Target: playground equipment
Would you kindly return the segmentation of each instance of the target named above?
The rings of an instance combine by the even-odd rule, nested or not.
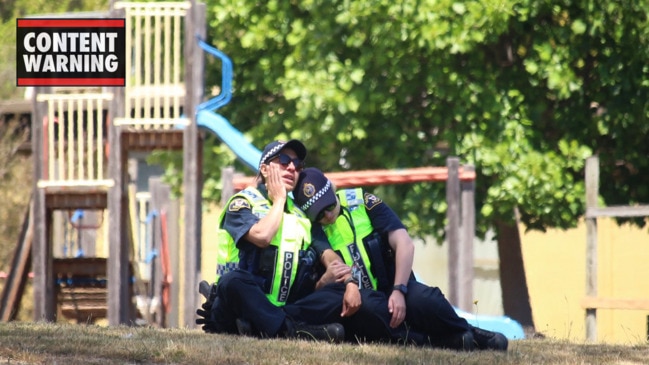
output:
[[[205,5],[187,1],[146,3],[115,2],[107,16],[126,19],[127,65],[127,83],[125,88],[93,89],[35,89],[32,119],[32,149],[36,164],[36,190],[25,240],[21,239],[15,257],[14,273],[3,291],[3,313],[15,313],[30,266],[34,273],[34,319],[56,320],[57,312],[67,302],[73,302],[76,313],[64,312],[78,319],[107,317],[110,325],[134,323],[138,314],[133,299],[136,295],[139,311],[155,310],[154,298],[169,303],[169,292],[175,293],[175,309],[183,301],[181,326],[192,326],[199,299],[196,289],[200,277],[201,185],[202,147],[198,127],[219,128],[212,123],[221,117],[213,111],[229,102],[231,96],[232,64],[221,52],[202,41],[205,30]],[[151,241],[155,231],[164,242],[167,222],[178,222],[180,218],[166,219],[164,207],[157,209],[146,194],[132,192],[128,161],[134,154],[147,153],[156,149],[183,150],[184,168],[184,274],[168,272],[181,265],[165,261],[163,252],[176,251],[174,258],[179,257],[177,245],[154,245]],[[70,223],[82,220],[80,211],[97,210],[106,214],[108,252],[105,258],[87,256],[71,237]],[[202,98],[203,54],[201,48],[223,60],[223,93],[198,106]],[[65,257],[57,257],[52,234],[57,229],[55,217],[61,212],[74,212],[65,223]],[[174,276],[183,278],[172,289],[170,283]],[[93,296],[89,295],[88,284],[92,282]],[[88,308],[78,305],[81,297]],[[60,296],[63,289],[71,295]],[[162,314],[156,320],[162,326]],[[143,281],[154,287],[143,287]],[[142,212],[145,222],[138,218]]]
[[[226,144],[245,165],[253,171],[257,170],[259,161],[261,156],[261,151],[251,144],[240,131],[233,127],[227,119],[216,112],[216,110],[225,105],[231,100],[232,90],[233,67],[230,58],[221,51],[199,39],[199,46],[209,53],[221,60],[222,66],[222,80],[221,93],[217,96],[201,104],[197,108],[197,113],[196,118],[198,126],[206,129],[218,136],[221,141]]]
[[[184,150],[184,174],[185,272],[182,279],[184,294],[175,293],[184,300],[181,326],[193,326],[198,297],[200,242],[201,141],[193,113],[202,97],[203,55],[194,38],[205,36],[205,6],[191,1],[179,2],[115,2],[106,17],[125,18],[127,51],[126,86],[122,88],[93,89],[89,88],[67,89],[35,88],[32,118],[32,151],[35,162],[35,191],[30,212],[29,230],[19,244],[15,257],[14,272],[3,291],[2,320],[9,320],[19,298],[30,265],[34,275],[34,320],[55,321],[59,311],[84,320],[106,317],[110,325],[133,324],[139,315],[134,304],[135,292],[141,292],[142,277],[134,256],[134,218],[129,213],[134,198],[128,189],[132,183],[127,161],[136,154],[146,154],[157,149]],[[85,250],[67,248],[68,257],[55,256],[54,233],[57,229],[55,217],[61,212],[105,211],[107,231],[107,257],[89,256]],[[162,298],[170,283],[169,263],[163,260],[165,253],[156,246],[155,264],[158,268],[150,271],[153,282],[146,283],[157,298]],[[170,222],[163,207],[158,207],[155,225],[164,226]],[[164,325],[164,314],[152,317],[157,325]],[[73,212],[68,223],[81,221],[82,217]],[[186,125],[181,131],[174,127],[179,124]],[[164,235],[158,234],[160,240],[168,241]],[[180,300],[173,300],[178,311]]]

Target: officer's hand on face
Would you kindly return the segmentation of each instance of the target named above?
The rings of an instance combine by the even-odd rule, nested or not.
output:
[[[287,195],[287,191],[282,178],[282,171],[277,163],[270,163],[267,170],[268,174],[265,178],[266,186],[270,200],[274,203],[282,203],[286,201]]]
[[[390,323],[390,327],[394,328],[398,327],[405,320],[406,314],[406,304],[404,295],[400,291],[394,290],[390,296],[388,302],[388,307],[389,311],[392,315]]]
[[[354,314],[360,309],[362,302],[359,288],[356,283],[347,283],[345,293],[343,299],[343,309],[340,317],[348,317]]]

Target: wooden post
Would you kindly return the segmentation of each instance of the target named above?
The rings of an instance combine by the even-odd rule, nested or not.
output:
[[[128,245],[129,241],[127,225],[129,217],[127,186],[129,182],[127,178],[128,152],[123,144],[121,127],[114,125],[114,119],[125,117],[125,95],[124,88],[116,87],[112,88],[113,98],[110,109],[107,131],[109,148],[108,165],[109,176],[115,181],[107,194],[108,216],[108,237],[109,251],[107,260],[108,320],[109,325],[114,326],[122,324],[130,324],[135,314],[131,312],[130,268]],[[111,16],[117,18],[125,18],[125,9],[111,10]]]
[[[461,285],[462,269],[460,234],[459,228],[460,224],[460,193],[459,170],[459,159],[455,157],[448,157],[447,162],[448,176],[446,184],[447,216],[447,223],[446,238],[449,244],[448,253],[449,287],[448,297],[451,304],[457,306],[461,303],[462,293]]]
[[[38,181],[43,178],[44,164],[43,140],[44,136],[43,125],[47,117],[47,102],[38,102],[36,98],[39,94],[49,92],[49,88],[42,88],[38,87],[34,89],[33,102],[32,137],[32,148],[34,159],[33,194],[34,217],[34,232],[32,250],[32,269],[34,273],[33,286],[34,310],[34,321],[55,321],[56,303],[54,296],[54,284],[51,246],[49,230],[52,212],[47,210],[45,190],[38,187]]]
[[[458,303],[458,308],[470,313],[473,307],[474,263],[474,254],[473,249],[475,234],[475,180],[460,181],[461,199],[461,258],[461,265],[462,271],[459,284],[461,296]],[[463,171],[475,171],[473,165],[463,166]]]
[[[586,228],[587,232],[586,245],[586,297],[597,297],[598,291],[597,279],[598,263],[597,220],[596,216],[589,217],[587,214],[586,219]],[[598,157],[594,156],[587,158],[585,170],[586,177],[586,210],[597,208],[599,191],[599,164]],[[589,342],[596,342],[597,336],[596,308],[586,308],[586,318],[585,322],[586,332],[586,340]]]
[[[171,270],[172,280],[170,289],[171,307],[167,319],[167,325],[171,328],[175,328],[179,326],[180,304],[181,291],[180,290],[180,231],[179,227],[180,215],[179,201],[176,199],[172,199],[169,206],[168,213],[168,236],[171,265]]]
[[[202,153],[199,133],[196,118],[196,108],[203,96],[204,56],[202,49],[198,45],[196,37],[205,38],[205,4],[192,2],[192,6],[188,11],[185,23],[185,41],[184,48],[186,97],[184,107],[185,113],[190,119],[190,124],[184,129],[183,150],[183,159],[184,163],[183,174],[185,215],[184,213],[185,235],[184,249],[185,253],[185,274],[183,279],[184,305],[182,326],[195,327],[196,310],[199,306],[200,300],[198,289],[198,285],[201,279],[200,273],[201,265],[201,235],[202,227],[201,204],[202,182]]]
[[[109,325],[114,326],[122,324],[128,324],[130,319],[129,263],[128,246],[129,242],[127,224],[129,216],[128,209],[127,179],[125,175],[127,154],[122,142],[122,129],[112,123],[109,128],[109,143],[110,147],[109,164],[109,174],[115,182],[108,192],[108,208],[109,214],[108,231],[109,251],[107,263],[108,278],[107,282],[108,292],[108,319]],[[116,114],[121,108],[123,114],[123,104],[122,107],[113,109]]]
[[[221,173],[221,178],[223,183],[220,203],[223,208],[225,205],[228,201],[234,194],[234,186],[233,182],[235,171],[233,167],[230,166],[222,168]]]
[[[158,254],[156,259],[153,264],[154,268],[154,274],[155,282],[152,281],[150,285],[153,285],[153,298],[158,301],[155,310],[155,321],[158,327],[163,328],[167,327],[166,309],[164,305],[162,296],[163,292],[164,274],[162,268],[164,258],[162,255],[162,234],[166,234],[163,231],[161,215],[167,211],[170,202],[171,190],[169,186],[163,183],[161,177],[151,177],[149,180],[149,189],[151,193],[151,210],[158,213],[153,225],[154,238],[153,247]]]
[[[11,263],[9,275],[5,280],[0,301],[0,321],[5,322],[16,320],[17,315],[17,310],[20,306],[24,293],[29,271],[31,267],[31,261],[32,257],[31,253],[33,238],[33,197],[30,201],[29,209],[24,219],[18,243]]]

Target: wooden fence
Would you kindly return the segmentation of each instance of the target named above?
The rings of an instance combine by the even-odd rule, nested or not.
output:
[[[594,156],[586,159],[586,227],[587,231],[586,248],[586,297],[582,300],[581,305],[586,311],[586,341],[591,342],[597,342],[597,324],[596,317],[597,309],[649,310],[649,299],[627,299],[598,297],[598,256],[597,217],[636,217],[649,216],[649,205],[598,207],[599,189],[599,158]]]

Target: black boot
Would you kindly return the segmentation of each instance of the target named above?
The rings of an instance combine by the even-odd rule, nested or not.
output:
[[[460,351],[473,351],[475,348],[475,340],[472,331],[466,331],[461,333],[457,333],[449,336],[442,344],[442,347]]]
[[[219,300],[216,289],[216,284],[210,284],[206,281],[201,281],[199,284],[199,291],[206,300],[196,312],[198,316],[194,322],[198,325],[202,325],[202,329],[207,333],[222,333],[237,334],[237,328],[234,321],[231,323],[223,323],[223,321],[217,321],[215,308],[219,307]]]
[[[247,336],[252,337],[261,337],[259,333],[253,329],[253,328],[250,322],[242,318],[237,318],[236,321],[236,326],[239,333],[239,335]]]
[[[209,301],[213,301],[213,299],[216,295],[216,286],[215,284],[211,285],[206,281],[204,280],[199,283],[199,292],[205,299]]]
[[[313,341],[325,341],[335,343],[340,343],[344,341],[345,335],[344,327],[338,323],[333,323],[317,325],[309,325],[305,323],[295,322],[288,318],[285,321],[286,330],[285,335],[288,338],[294,338]]]
[[[471,329],[466,331],[457,333],[449,334],[443,337],[431,338],[430,345],[437,348],[450,349],[460,351],[473,351],[476,347],[474,338]]]
[[[508,341],[506,337],[502,334],[498,332],[494,332],[478,328],[479,327],[472,327],[473,336],[477,348],[481,350],[488,350],[507,351],[508,345]]]

